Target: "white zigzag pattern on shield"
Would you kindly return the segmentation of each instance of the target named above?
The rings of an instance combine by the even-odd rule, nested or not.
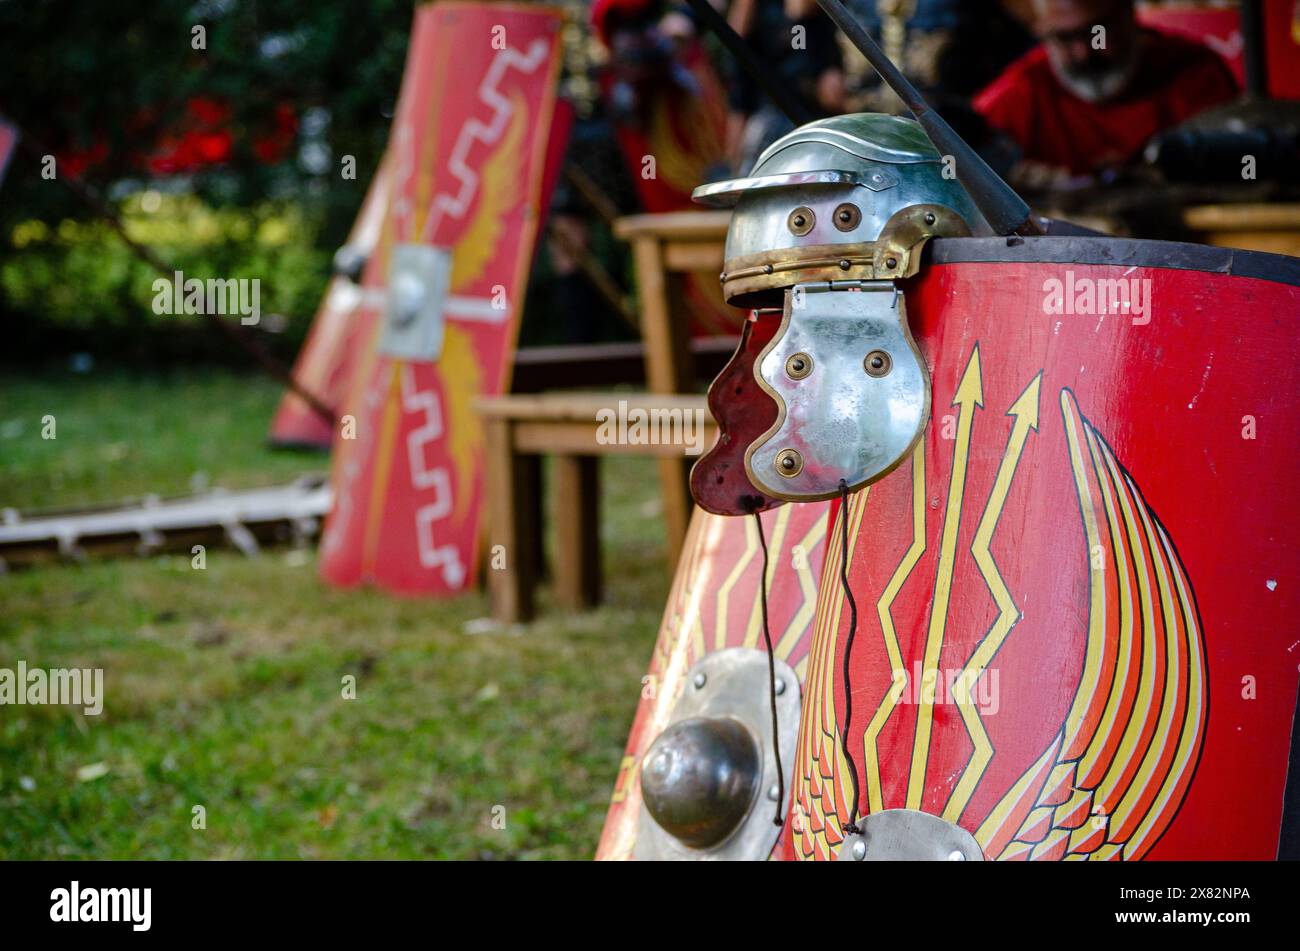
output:
[[[525,73],[531,73],[547,60],[550,47],[549,41],[540,38],[533,41],[526,55],[509,48],[498,52],[490,65],[478,90],[478,98],[493,110],[492,121],[485,123],[476,118],[469,119],[462,128],[453,149],[449,164],[450,173],[460,182],[459,192],[454,196],[442,193],[435,196],[420,240],[426,242],[433,241],[445,212],[456,218],[463,217],[478,190],[479,179],[477,171],[468,164],[467,157],[476,143],[495,144],[504,132],[513,111],[508,98],[496,88],[506,70],[513,67]]]
[[[412,367],[404,362],[400,367],[401,393],[404,413],[424,412],[425,423],[408,434],[407,443],[412,485],[419,490],[434,489],[434,501],[420,507],[415,514],[417,540],[421,565],[426,568],[441,568],[444,580],[454,589],[460,588],[467,576],[455,545],[435,545],[433,523],[447,516],[452,508],[452,491],[449,471],[444,467],[426,468],[424,447],[442,435],[443,431],[441,408],[436,394],[433,390],[417,391]]]

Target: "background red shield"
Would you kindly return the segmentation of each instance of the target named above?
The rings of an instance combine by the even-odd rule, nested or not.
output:
[[[377,251],[370,257],[363,280],[368,297],[382,300],[394,246],[412,243],[433,245],[452,253],[443,345],[436,361],[398,360],[379,352],[379,307],[364,308],[359,316],[365,336],[344,414],[356,421],[352,439],[343,424],[335,443],[332,479],[336,497],[322,543],[321,573],[328,580],[342,586],[370,581],[402,594],[463,591],[474,579],[480,540],[483,446],[473,400],[502,392],[507,385],[521,307],[546,190],[553,179],[552,153],[560,15],[554,8],[504,4],[439,3],[418,9],[388,158],[392,176],[391,197]]]

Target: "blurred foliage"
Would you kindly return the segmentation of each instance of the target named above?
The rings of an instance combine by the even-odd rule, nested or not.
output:
[[[246,364],[247,358],[223,339],[198,316],[155,314],[152,308],[157,273],[134,254],[106,222],[95,220],[64,219],[54,224],[31,218],[14,225],[7,236],[13,253],[0,256],[0,292],[8,312],[9,362],[23,362],[53,353],[89,352],[136,364],[215,359],[218,354],[233,363]],[[164,196],[149,191],[129,197],[120,207],[128,235],[151,248],[188,278],[259,279],[261,328],[281,331],[275,336],[262,335],[263,343],[286,359],[293,356],[305,335],[328,274],[330,253],[311,241],[319,226],[307,218],[300,203],[263,201],[248,207],[213,208],[194,195]],[[142,211],[142,204],[157,205],[151,212]]]
[[[399,90],[415,2],[404,0],[156,0],[145,8],[70,0],[0,1],[0,113],[18,123],[37,155],[54,154],[65,180],[90,155],[82,179],[128,221],[130,233],[188,278],[259,278],[262,312],[289,318],[277,336],[261,335],[263,345],[286,361],[295,356],[325,287],[331,253],[344,242],[387,140]],[[62,183],[43,178],[36,156],[18,152],[0,189],[0,317],[10,332],[0,362],[18,366],[78,352],[132,365],[198,361],[248,365],[248,356],[195,317],[155,317],[150,311],[154,273]],[[626,338],[630,335],[583,277],[553,274],[544,238],[529,287],[522,341],[531,344]],[[586,31],[586,0],[560,0],[567,13],[564,90],[585,117],[569,150],[627,208],[630,183],[605,125],[592,117],[594,45]],[[148,163],[163,141],[194,129],[190,107],[198,100],[230,109],[215,131],[230,134],[229,160],[184,174],[152,176]],[[284,159],[269,164],[255,152],[288,107],[298,125]],[[596,256],[630,288],[629,263],[610,237],[597,227],[592,246]],[[341,161],[355,157],[355,178],[342,178]],[[203,26],[204,49],[194,49],[195,27]]]
[[[414,5],[411,0],[158,0],[146,6],[65,0],[0,0],[0,113],[15,121],[40,153],[101,153],[83,175],[86,182],[133,219],[139,217],[140,196],[152,188],[196,198],[166,202],[152,213],[156,229],[134,221],[132,231],[188,276],[260,277],[263,309],[298,318],[268,344],[291,357],[325,285],[330,254],[345,238],[385,144],[398,91]],[[180,326],[159,325],[149,310],[153,274],[61,183],[44,179],[34,158],[19,152],[0,188],[0,316],[12,335],[0,358],[11,362],[78,350],[153,361],[189,356],[247,362],[239,351],[190,317]],[[184,126],[187,103],[199,96],[228,104],[233,147],[229,161],[199,172],[152,181],[140,161],[165,134]],[[299,133],[283,161],[265,165],[252,150],[287,103],[299,120]],[[342,156],[356,157],[356,179],[340,175]],[[205,27],[206,50],[191,47],[195,26]],[[291,240],[274,240],[275,227]]]
[[[194,97],[216,98],[231,107],[235,154],[223,167],[197,175],[191,185],[211,203],[242,204],[268,196],[299,197],[314,185],[313,196],[340,207],[325,240],[341,240],[383,149],[400,82],[413,8],[412,0],[157,0],[149,5],[92,3],[81,0],[0,1],[0,110],[18,123],[39,146],[57,152],[89,149],[101,141],[108,146],[105,160],[91,169],[88,178],[100,187],[141,172],[133,159],[183,121],[187,103]],[[251,151],[253,139],[273,125],[275,109],[288,103],[301,119],[313,108],[325,109],[325,141],[333,159],[324,169],[309,172],[294,153],[279,165],[264,166]],[[19,156],[6,184],[0,223],[11,227],[15,215],[49,220],[86,215],[65,190],[41,179],[33,162]],[[343,181],[337,172],[341,155],[357,156],[358,181]],[[192,29],[203,25],[207,49],[192,49]]]

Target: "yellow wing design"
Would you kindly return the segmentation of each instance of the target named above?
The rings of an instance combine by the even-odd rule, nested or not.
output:
[[[451,293],[464,290],[482,276],[496,256],[497,247],[506,228],[508,212],[516,206],[522,195],[525,171],[520,165],[528,158],[522,147],[528,124],[527,103],[518,91],[511,94],[512,115],[496,149],[483,163],[477,206],[472,219],[454,248],[450,281]],[[473,484],[475,461],[482,453],[482,434],[471,405],[483,389],[483,374],[474,349],[473,334],[449,321],[445,329],[443,351],[439,361],[445,387],[446,410],[449,417],[449,451],[456,473],[454,519],[463,520],[472,495],[467,487]],[[505,286],[511,274],[502,272],[499,283]]]
[[[1132,860],[1144,857],[1168,827],[1185,795],[1205,733],[1206,675],[1201,629],[1192,588],[1166,530],[1147,505],[1138,486],[1091,424],[1081,415],[1072,393],[1062,390],[1061,409],[1090,558],[1090,599],[1088,639],[1080,685],[1062,728],[1042,756],[1005,795],[974,835],[990,858]]]
[[[454,248],[450,284],[453,293],[467,287],[479,278],[493,258],[506,224],[506,213],[518,203],[524,183],[521,163],[528,157],[521,148],[527,129],[527,103],[518,91],[511,94],[512,112],[508,126],[497,147],[483,163],[476,211],[469,225]],[[500,283],[504,284],[507,275],[503,275]]]
[[[843,838],[842,825],[848,821],[847,808],[853,797],[848,763],[843,754],[835,697],[837,647],[843,598],[830,597],[820,600],[807,672],[805,708],[813,717],[801,723],[793,771],[792,838],[796,859],[832,860]],[[821,584],[822,591],[839,590],[843,519],[838,513],[828,537]],[[850,496],[848,516],[850,540],[855,538],[870,489],[865,489]]]

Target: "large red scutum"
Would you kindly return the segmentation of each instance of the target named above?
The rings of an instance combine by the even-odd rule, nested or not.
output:
[[[1300,495],[1292,485],[1300,460],[1300,265],[1288,258],[1153,242],[1050,237],[935,241],[927,265],[905,290],[912,328],[933,375],[933,418],[913,458],[833,511],[803,706],[786,858],[834,858],[849,816],[854,768],[862,813],[904,807],[940,814],[973,833],[988,857],[1005,859],[1272,858],[1277,853],[1297,688]],[[850,765],[839,748],[846,694],[841,672],[851,613],[839,581],[841,525],[848,521],[849,580],[857,611],[851,678]],[[1149,296],[1144,314],[1087,300],[1119,279]],[[964,671],[980,679],[948,687]]]
[[[332,478],[336,498],[322,538],[320,569],[325,580],[340,585],[372,583],[396,593],[437,595],[464,591],[474,580],[481,535],[483,444],[474,399],[503,392],[508,385],[520,313],[545,197],[554,180],[567,126],[556,135],[560,11],[545,6],[448,2],[418,8],[387,162],[392,176],[389,201],[377,248],[367,261],[353,344],[359,350],[333,453]],[[432,360],[398,358],[382,351],[383,307],[395,248],[408,244],[432,245],[451,255],[447,292],[440,304],[444,322],[440,353]]]
[[[314,318],[308,335],[293,368],[294,380],[329,407],[339,407],[347,394],[358,354],[373,327],[374,305],[368,308],[363,290],[347,276],[332,277]],[[334,435],[334,421],[325,419],[293,391],[287,391],[282,398],[269,430],[268,441],[277,446],[300,448],[329,449]],[[375,250],[389,201],[390,169],[382,163],[371,182],[348,239],[349,248],[369,259]]]

